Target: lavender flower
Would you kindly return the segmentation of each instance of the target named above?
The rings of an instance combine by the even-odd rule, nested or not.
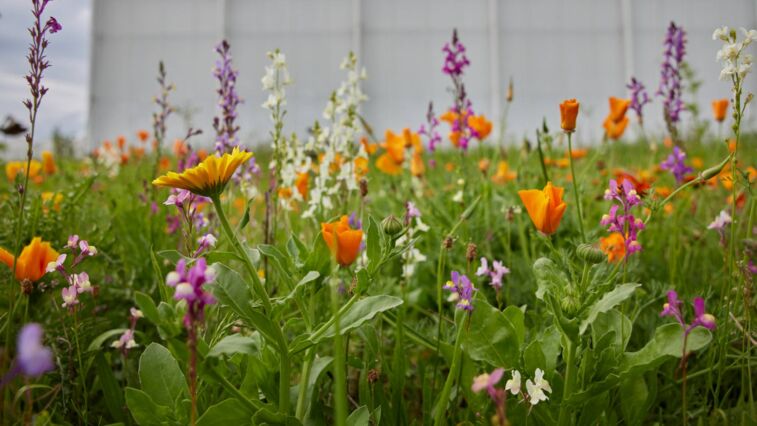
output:
[[[492,400],[496,403],[503,400],[504,395],[503,391],[495,387],[503,377],[504,373],[504,368],[498,368],[489,373],[485,373],[475,377],[471,389],[474,393],[478,393],[485,389]]]
[[[443,288],[451,292],[450,298],[448,300],[453,301],[457,301],[457,308],[469,311],[473,310],[472,302],[473,292],[476,291],[468,277],[455,271],[452,271],[451,276],[451,280],[446,283]]]
[[[726,227],[732,223],[732,218],[726,210],[722,210],[719,214],[707,227],[708,230],[716,230],[720,236],[720,240],[721,244],[725,244],[726,231]]]
[[[215,271],[207,266],[205,258],[199,258],[192,267],[187,267],[187,263],[183,258],[177,263],[176,270],[169,273],[166,278],[166,284],[171,287],[175,287],[174,299],[179,300],[185,300],[188,306],[187,311],[184,317],[184,324],[187,329],[193,328],[197,323],[201,323],[204,319],[204,309],[206,305],[215,304],[215,298],[203,288],[204,285],[213,281],[215,277]]]
[[[21,373],[29,377],[38,377],[45,373],[54,369],[53,357],[51,349],[43,345],[43,336],[44,332],[40,324],[35,323],[29,323],[22,328],[17,339],[17,357],[16,361]]]
[[[429,101],[429,104],[426,117],[427,121],[427,125],[421,125],[418,131],[419,134],[428,137],[428,147],[431,152],[435,151],[437,145],[442,142],[441,136],[436,129],[439,125],[439,121],[436,117],[433,107],[433,103]]]
[[[61,296],[63,301],[62,306],[72,310],[80,303],[78,295],[86,292],[90,293],[94,293],[95,289],[92,285],[90,278],[87,272],[74,272],[75,268],[80,265],[83,261],[98,254],[98,250],[94,245],[90,245],[87,241],[75,234],[70,236],[64,250],[70,250],[74,258],[68,267],[64,264],[68,257],[66,253],[60,254],[56,260],[48,263],[46,267],[46,272],[58,272],[66,281],[69,287],[64,287],[61,291]]]
[[[661,169],[670,171],[674,176],[678,185],[680,185],[684,180],[686,174],[692,172],[692,168],[685,165],[686,153],[677,146],[675,146],[672,153],[667,158],[667,159],[660,164]]]
[[[192,257],[197,257],[205,251],[209,250],[210,248],[215,247],[217,240],[213,234],[209,233],[204,235],[197,240],[198,244],[198,248]]]
[[[46,7],[50,0],[32,0],[33,7],[32,12],[35,19],[33,24],[28,30],[32,38],[32,42],[29,47],[29,51],[27,58],[30,65],[30,73],[25,77],[30,87],[31,99],[24,100],[24,104],[29,111],[33,131],[37,112],[43,98],[49,89],[42,85],[42,81],[44,72],[50,65],[45,56],[45,51],[49,44],[46,36],[48,32],[51,34],[56,33],[62,29],[61,25],[54,17],[50,17],[46,23],[42,26],[42,15]],[[27,136],[27,141],[30,145],[34,136],[33,133]]]
[[[473,115],[472,105],[467,96],[466,90],[462,80],[464,70],[470,63],[465,53],[465,47],[459,40],[456,28],[453,32],[451,43],[446,43],[442,50],[446,55],[443,70],[445,74],[449,75],[453,82],[452,92],[454,96],[454,104],[450,111],[452,117],[451,122],[453,142],[456,146],[463,150],[467,150],[470,139],[475,136],[473,130],[468,127],[468,117]]]
[[[688,325],[681,310],[682,302],[678,299],[678,295],[674,290],[670,290],[667,294],[667,303],[664,304],[660,316],[670,316],[674,317],[684,330],[686,336],[695,328],[700,326],[713,331],[716,327],[716,321],[714,316],[706,312],[704,299],[700,297],[696,297],[693,302],[694,312],[694,320]]]
[[[656,94],[663,97],[663,105],[664,117],[667,125],[673,137],[676,133],[675,126],[680,120],[680,114],[683,109],[684,105],[682,98],[682,81],[680,71],[685,53],[686,35],[685,31],[673,22],[671,22],[664,41],[664,50],[660,84]]]
[[[630,181],[624,179],[619,186],[616,180],[609,181],[609,188],[605,191],[604,198],[609,201],[615,201],[619,204],[612,205],[608,213],[603,216],[600,222],[602,226],[608,226],[608,232],[617,232],[623,235],[625,248],[625,260],[632,253],[640,251],[642,247],[638,240],[638,233],[645,228],[644,222],[640,219],[635,217],[632,212],[633,208],[641,204],[641,200],[634,187]]]
[[[645,87],[643,84],[634,77],[632,77],[630,83],[626,87],[631,91],[631,101],[630,108],[636,113],[639,123],[643,125],[643,108],[646,104],[651,102]]]
[[[124,356],[127,356],[129,350],[138,346],[134,338],[134,334],[136,326],[137,320],[143,317],[143,312],[133,307],[130,310],[130,328],[123,333],[118,340],[112,342],[111,347],[115,348],[120,350]]]
[[[466,67],[471,64],[466,55],[466,48],[459,40],[456,28],[453,32],[451,44],[446,42],[442,50],[446,55],[442,71],[454,78],[462,75]]]
[[[501,261],[492,261],[492,267],[490,268],[488,264],[488,260],[484,257],[482,257],[480,266],[476,272],[476,276],[488,276],[490,279],[490,285],[498,291],[502,288],[502,280],[504,276],[510,273],[509,269],[503,265]]]
[[[215,150],[220,154],[231,151],[235,147],[240,144],[236,135],[239,130],[239,126],[234,123],[237,117],[237,107],[242,101],[237,94],[235,87],[238,75],[238,71],[232,67],[232,59],[230,53],[230,44],[224,40],[216,46],[215,51],[220,55],[220,59],[217,61],[213,70],[213,76],[219,81],[219,88],[216,90],[219,97],[219,106],[221,110],[220,117],[213,118],[213,127],[216,132]]]

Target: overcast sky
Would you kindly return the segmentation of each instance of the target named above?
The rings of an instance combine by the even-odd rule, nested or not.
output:
[[[86,127],[88,94],[91,17],[91,0],[53,0],[48,3],[44,19],[52,15],[62,24],[63,30],[49,36],[50,44],[47,49],[47,55],[52,67],[45,72],[44,83],[50,90],[44,99],[39,114],[40,123],[38,136],[41,142],[49,140],[52,130],[56,127],[71,135],[82,136]],[[30,40],[27,29],[32,23],[31,0],[0,0],[0,122],[9,114],[24,123],[28,122],[26,109],[21,102],[30,95],[24,76],[29,68],[25,58]],[[17,152],[17,147],[12,147],[11,152]],[[21,137],[17,143],[24,143]]]

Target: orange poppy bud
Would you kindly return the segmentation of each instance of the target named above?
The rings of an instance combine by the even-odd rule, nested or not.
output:
[[[339,264],[342,266],[348,266],[354,262],[358,255],[363,235],[363,230],[354,230],[350,228],[348,217],[344,214],[339,221],[331,223],[321,223],[322,236],[327,245]]]
[[[57,260],[58,254],[51,246],[49,242],[43,242],[40,237],[36,237],[25,247],[24,247],[16,261],[16,279],[20,281],[27,280],[34,282],[39,281],[46,273],[47,264]],[[9,268],[13,268],[14,260],[13,254],[1,248],[0,249],[0,262],[6,264]]]
[[[561,123],[561,128],[566,132],[574,132],[576,125],[576,121],[579,110],[580,103],[573,99],[563,101],[560,105]]]
[[[394,161],[389,153],[384,153],[377,159],[376,163],[376,167],[382,172],[389,175],[397,175],[401,173],[402,169],[401,164]]]
[[[492,176],[492,181],[497,184],[503,184],[513,180],[518,176],[515,172],[509,171],[509,164],[505,161],[499,161],[497,166],[497,170],[494,176]]]
[[[41,153],[42,159],[42,166],[44,173],[49,175],[54,174],[57,170],[57,166],[56,166],[52,152],[48,151],[44,151]]]
[[[629,121],[628,117],[624,117],[619,121],[612,121],[609,118],[605,120],[604,125],[607,137],[613,140],[618,140],[624,133],[626,128]]]
[[[362,137],[360,141],[365,150],[368,155],[372,155],[376,152],[378,148],[378,144],[374,143],[369,143],[368,139],[366,137]]]
[[[600,248],[607,256],[608,262],[616,262],[622,260],[625,255],[625,244],[623,235],[618,232],[613,232],[608,236],[600,239]]]
[[[567,206],[562,199],[564,188],[554,186],[549,181],[543,190],[534,189],[518,191],[518,193],[535,227],[540,231],[548,235],[550,235],[556,232]]]
[[[712,106],[713,116],[716,121],[720,122],[724,121],[728,110],[729,104],[729,100],[726,98],[712,101]]]

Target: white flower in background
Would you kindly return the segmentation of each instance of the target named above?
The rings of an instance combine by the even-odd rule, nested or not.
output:
[[[713,40],[719,40],[724,43],[722,47],[716,54],[716,61],[721,62],[722,68],[720,75],[720,79],[725,80],[729,78],[733,79],[737,78],[739,88],[741,85],[741,81],[751,72],[752,60],[751,55],[743,53],[744,49],[757,39],[757,30],[749,30],[741,28],[743,39],[739,42],[736,31],[731,30],[727,27],[717,28],[713,33]],[[733,91],[738,90],[734,85]]]
[[[526,382],[526,387],[531,405],[537,405],[539,402],[548,400],[548,396],[544,393],[545,391],[551,393],[552,391],[551,387],[547,380],[543,379],[544,371],[538,368],[535,370],[535,377],[533,383],[529,378]]]
[[[511,392],[511,394],[516,395],[520,393],[521,389],[521,373],[517,370],[513,370],[512,374],[512,378],[506,381],[505,386],[505,390]]]
[[[729,34],[729,30],[727,26],[723,26],[714,30],[712,37],[712,40],[717,40],[719,39],[723,41],[728,41]]]

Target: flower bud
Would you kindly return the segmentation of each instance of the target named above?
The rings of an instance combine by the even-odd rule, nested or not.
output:
[[[364,198],[367,196],[368,192],[368,187],[367,180],[364,178],[359,181],[359,186],[361,197]]]
[[[388,235],[393,236],[399,233],[403,230],[403,226],[401,222],[393,215],[389,215],[382,221],[381,225],[384,232]]]
[[[705,170],[700,175],[702,180],[708,180],[718,175],[722,170],[731,158],[730,154],[729,156],[724,159],[721,163]]]
[[[466,258],[468,262],[472,262],[476,260],[477,258],[477,248],[476,244],[473,243],[469,243],[466,250]]]
[[[598,248],[593,245],[584,243],[577,246],[576,253],[579,258],[588,263],[592,264],[596,264],[604,262],[607,260],[607,256],[602,250]]]

